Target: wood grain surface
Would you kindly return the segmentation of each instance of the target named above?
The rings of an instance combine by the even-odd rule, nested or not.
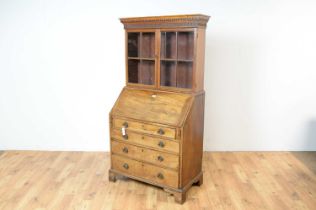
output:
[[[112,140],[111,143],[112,152],[126,157],[145,162],[151,163],[158,166],[167,167],[167,168],[177,170],[179,166],[179,157],[178,155],[170,154],[150,149],[143,147],[136,146],[129,144],[123,143],[118,141]]]
[[[112,162],[113,170],[131,175],[133,176],[140,177],[143,179],[151,181],[151,182],[174,188],[178,188],[178,175],[177,171],[165,169],[154,165],[141,162],[117,155],[113,154],[112,157]],[[156,175],[160,174],[162,177],[160,178]],[[127,164],[127,168],[123,167]]]
[[[126,129],[127,132],[131,130],[132,131],[133,131],[155,135],[157,135],[163,137],[167,137],[173,139],[176,137],[176,130],[177,129],[164,126],[159,126],[146,123],[142,122],[143,121],[139,122],[132,120],[126,119],[122,119],[114,118],[113,121],[114,127],[117,129],[121,129],[123,126],[125,122],[126,124],[127,122],[128,126]],[[163,134],[160,134],[158,135],[158,130],[159,130],[161,129],[163,130]],[[144,106],[143,109],[144,107],[143,111],[146,110]],[[159,115],[159,113],[155,113],[158,115]],[[129,114],[132,115],[134,114]]]
[[[171,92],[156,91],[144,90],[139,90],[124,88],[122,91],[111,112],[113,116],[120,116],[127,117],[134,119],[140,119],[143,121],[158,123],[166,125],[176,126],[180,126],[183,122],[185,115],[188,111],[191,105],[192,101],[192,95],[188,94],[175,93]]]
[[[112,139],[118,140],[131,144],[138,146],[146,146],[147,148],[151,148],[157,150],[159,150],[165,152],[171,152],[177,154],[179,154],[179,142],[176,140],[165,139],[157,137],[142,134],[133,132],[130,132],[126,131],[127,135],[128,133],[128,137],[129,138],[125,139],[122,137],[121,130],[117,129],[111,129],[111,135]],[[161,142],[163,143],[164,147],[160,147],[159,144]]]
[[[120,209],[124,210],[133,209],[145,209],[149,210],[160,209],[214,209],[218,210],[223,209],[272,209],[276,210],[293,209],[316,209],[316,152],[297,153],[287,152],[211,152],[204,153],[203,161],[204,183],[199,187],[192,187],[187,193],[187,201],[182,205],[175,203],[173,197],[159,188],[129,179],[121,178],[114,183],[108,181],[108,170],[110,166],[109,154],[101,152],[45,152],[23,151],[6,151],[0,157],[0,209],[4,210],[69,209],[89,209],[93,210],[104,209]]]

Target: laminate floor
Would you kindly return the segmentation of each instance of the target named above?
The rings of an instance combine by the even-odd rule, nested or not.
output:
[[[203,159],[204,183],[201,187],[194,186],[188,191],[186,202],[182,205],[175,203],[173,197],[161,189],[150,185],[128,179],[121,179],[114,183],[108,181],[108,171],[110,164],[109,153],[97,152],[50,152],[28,151],[6,151],[0,155],[0,210],[72,209],[89,209],[94,210],[103,209],[142,210],[166,209],[170,210],[179,209],[238,209],[242,210],[275,209],[285,210],[294,209],[316,209],[316,152],[205,152]]]

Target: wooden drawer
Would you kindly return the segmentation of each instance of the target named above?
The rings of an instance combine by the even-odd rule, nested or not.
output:
[[[126,158],[125,158],[121,156],[112,154],[112,168],[118,171],[135,176],[160,184],[176,188],[178,187],[178,173],[172,170],[164,169],[157,166],[155,166]]]
[[[139,131],[137,132],[145,133],[162,136],[175,139],[174,138],[176,137],[176,129],[174,128],[165,127],[161,127],[154,125],[134,121],[119,119],[113,119],[114,127],[121,129],[123,127],[125,127],[127,131],[128,130]]]
[[[160,150],[165,151],[176,153],[178,154],[179,152],[179,142],[178,142],[174,140],[169,140],[158,138],[148,136],[136,133],[131,132],[127,132],[127,136],[123,137],[121,133],[121,130],[117,129],[111,129],[111,138],[113,138],[119,140],[126,141],[127,143],[131,143],[149,147]]]
[[[149,162],[155,164],[159,166],[162,166],[174,169],[178,169],[179,163],[179,159],[178,155],[174,155],[149,149],[144,148],[131,145],[112,140],[111,143],[112,152],[118,154],[122,155],[136,159],[143,161]]]

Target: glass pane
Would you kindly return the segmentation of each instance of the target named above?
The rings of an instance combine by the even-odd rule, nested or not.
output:
[[[139,53],[139,42],[140,34],[138,33],[128,33],[128,57],[138,57]]]
[[[142,60],[141,63],[141,70],[139,76],[139,83],[149,85],[153,85],[155,80],[155,63],[154,61],[146,60]]]
[[[135,59],[129,59],[128,62],[128,82],[131,83],[138,83],[138,77],[139,71],[140,61]]]
[[[176,32],[162,32],[161,35],[161,58],[172,59],[176,59],[176,53],[177,55],[176,48]]]
[[[176,62],[172,61],[161,61],[160,72],[160,85],[163,86],[171,86],[175,87],[176,85]]]
[[[141,56],[145,58],[154,58],[155,56],[155,33],[151,32],[149,33],[142,33],[141,40],[142,40],[141,47]]]
[[[179,61],[177,65],[177,87],[182,88],[192,88],[192,62],[183,62]]]
[[[194,39],[194,32],[178,32],[178,60],[191,60],[193,59]]]

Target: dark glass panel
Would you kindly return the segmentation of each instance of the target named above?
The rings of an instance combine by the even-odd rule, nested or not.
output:
[[[193,59],[194,49],[194,32],[178,32],[178,60],[191,60]]]
[[[164,59],[176,59],[177,55],[176,48],[176,32],[162,32],[161,35],[161,58]]]
[[[160,78],[160,85],[163,86],[171,86],[176,87],[176,62],[172,61],[161,61]]]
[[[139,55],[139,43],[140,33],[128,33],[128,57],[138,57]]]
[[[182,88],[192,88],[192,62],[184,62],[178,61],[177,66],[177,87]]]

